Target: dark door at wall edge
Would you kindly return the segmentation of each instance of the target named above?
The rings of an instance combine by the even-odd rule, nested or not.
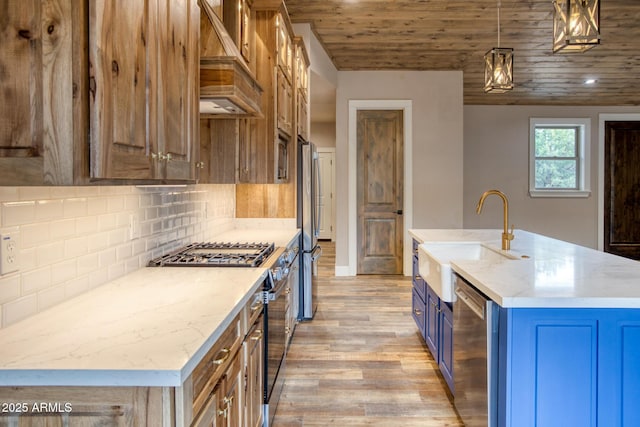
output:
[[[357,115],[357,223],[358,255],[357,274],[402,274],[403,232],[403,183],[404,171],[403,110],[358,110]]]
[[[609,121],[605,123],[604,160],[604,251],[640,261],[640,121]]]

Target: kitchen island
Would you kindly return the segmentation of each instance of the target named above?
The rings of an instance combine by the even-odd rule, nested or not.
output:
[[[37,423],[37,411],[43,416],[70,417],[81,425],[122,425],[135,421],[144,425],[181,425],[194,417],[191,401],[197,399],[191,386],[193,371],[209,372],[211,366],[201,366],[218,341],[229,338],[236,350],[240,345],[241,331],[247,328],[247,312],[255,293],[260,290],[268,273],[266,268],[220,268],[212,267],[160,268],[147,267],[136,271],[6,328],[0,331],[0,426],[9,425],[24,411]],[[216,237],[219,241],[245,239],[271,241],[282,247],[298,236],[298,230],[259,230],[243,229],[228,231]],[[214,359],[213,364],[225,364]]]
[[[508,258],[487,260],[451,259],[451,270],[499,305],[498,426],[640,426],[640,286],[640,263],[634,261],[521,230],[516,230],[510,253],[514,259]],[[481,242],[500,252],[500,230],[409,230],[416,242]]]

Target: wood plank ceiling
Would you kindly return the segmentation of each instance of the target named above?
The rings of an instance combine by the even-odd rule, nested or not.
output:
[[[500,9],[501,35],[500,46],[514,48],[514,90],[503,94],[487,94],[483,93],[484,75],[484,53],[497,45],[497,0],[285,0],[293,23],[309,23],[338,70],[462,70],[464,82],[464,104],[570,105],[640,105],[640,0],[600,0],[601,44],[584,53],[553,54],[551,50],[553,0],[502,0]],[[595,85],[585,85],[584,81],[591,78],[598,80]]]

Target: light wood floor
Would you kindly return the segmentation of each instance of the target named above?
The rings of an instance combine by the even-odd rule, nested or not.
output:
[[[419,426],[424,427],[463,426],[453,407],[445,384],[433,359],[428,352],[411,315],[411,283],[409,277],[395,276],[360,276],[353,278],[334,277],[335,245],[322,241],[323,253],[320,266],[319,305],[314,320],[298,324],[287,358],[285,384],[273,425],[277,427],[302,426]]]

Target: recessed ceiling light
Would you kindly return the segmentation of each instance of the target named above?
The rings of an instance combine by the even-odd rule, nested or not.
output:
[[[589,85],[595,84],[598,81],[595,79],[586,79],[584,82],[584,84]]]

